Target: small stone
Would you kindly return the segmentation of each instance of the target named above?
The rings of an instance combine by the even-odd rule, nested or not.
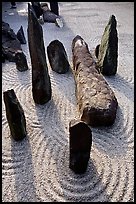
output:
[[[13,30],[14,29],[11,29],[8,23],[2,22],[2,51],[4,54],[5,58],[11,62],[15,62],[15,53],[19,52],[17,51],[22,51],[21,44],[19,40],[18,40],[16,35]]]
[[[8,90],[4,92],[3,91],[4,100],[6,111],[6,115],[10,130],[12,136],[14,140],[18,141],[23,139],[27,135],[26,128],[26,121],[23,109],[19,102],[13,89],[9,90]]]
[[[53,23],[55,23],[57,18],[58,18],[58,15],[54,14],[56,13],[51,12],[51,10],[49,8],[47,3],[41,3],[41,7],[43,11],[43,18],[44,22]]]
[[[69,168],[73,170],[75,173],[80,174],[85,172],[87,168],[88,162],[90,157],[90,153],[92,144],[92,132],[88,125],[84,122],[79,120],[73,120],[69,123],[70,141],[70,157]]]
[[[21,44],[26,44],[26,41],[23,29],[23,27],[21,26],[17,33],[17,37]]]
[[[18,51],[15,55],[15,59],[16,67],[18,70],[22,72],[23,71],[29,70],[28,69],[28,67],[26,58],[25,54],[21,51]]]
[[[115,120],[118,103],[114,93],[104,78],[104,76],[99,72],[92,56],[90,52],[86,43],[81,36],[76,36],[73,40],[72,45],[73,63],[73,67],[72,67],[75,80],[76,84],[76,93],[77,101],[80,113],[80,116],[81,120],[94,127],[99,126],[108,126],[113,124]]]
[[[53,41],[48,45],[47,50],[48,57],[52,70],[60,74],[64,74],[64,73],[68,72],[68,71],[70,67],[68,60],[68,58],[64,47],[62,43],[58,40],[55,40]]]

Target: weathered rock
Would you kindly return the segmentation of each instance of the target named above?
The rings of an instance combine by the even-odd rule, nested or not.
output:
[[[117,71],[118,57],[118,39],[117,28],[116,30],[117,23],[114,15],[111,15],[108,23],[106,27],[105,28],[101,41],[101,43],[99,49],[98,60],[97,64],[100,69],[101,73],[105,75],[115,75]]]
[[[18,52],[22,51],[21,45],[19,40],[18,40],[16,35],[12,29],[10,27],[8,23],[2,22],[2,47],[5,58],[6,59],[10,61],[11,62],[15,62],[15,54]]]
[[[23,27],[21,26],[17,33],[17,37],[21,44],[26,44],[26,39],[24,34]]]
[[[25,54],[21,51],[18,51],[15,55],[16,68],[20,71],[24,71],[28,70],[28,67],[26,58]]]
[[[53,23],[57,22],[56,21],[56,18],[60,17],[52,12],[51,11],[49,8],[47,3],[41,3],[41,7],[43,11],[43,16],[44,22]]]
[[[49,62],[51,66],[52,70],[60,74],[64,74],[64,73],[68,72],[68,71],[70,67],[68,60],[67,54],[63,45],[59,40],[55,40],[51,42],[47,47],[47,51]]]
[[[6,111],[6,115],[10,130],[11,134],[12,137],[17,141],[22,140],[27,135],[26,128],[26,121],[25,117],[24,112],[21,105],[20,104],[13,89],[9,90],[8,90],[4,92],[3,91],[4,100]]]
[[[36,17],[31,8],[30,4],[28,4],[28,30],[27,28],[28,34],[28,42],[31,60],[32,68],[32,88],[33,98],[36,104],[43,104],[47,102],[51,99],[51,84],[49,75],[48,70],[46,59],[44,44],[43,37],[43,32],[42,27],[39,23]]]
[[[90,156],[91,147],[92,143],[92,132],[88,125],[84,122],[79,120],[72,120],[69,125],[70,139],[70,160],[69,167],[76,173],[83,173],[86,171],[88,163]]]
[[[92,126],[106,126],[111,125],[115,122],[116,114],[118,103],[113,91],[112,90],[106,81],[103,76],[97,69],[96,63],[92,57],[91,53],[89,51],[88,47],[86,43],[80,36],[76,36],[73,40],[72,44],[73,62],[73,73],[75,78],[76,86],[76,95],[80,113],[81,115],[81,120],[85,121],[88,124]]]

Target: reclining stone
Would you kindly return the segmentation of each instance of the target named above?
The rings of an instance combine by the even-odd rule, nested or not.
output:
[[[81,120],[85,121],[88,124],[92,126],[108,126],[113,124],[115,120],[118,103],[114,93],[107,82],[104,78],[102,74],[98,71],[96,63],[93,58],[90,52],[89,51],[88,46],[81,36],[76,36],[73,40],[72,44],[73,62],[73,72],[76,84],[76,93],[77,101],[79,109],[81,116]]]

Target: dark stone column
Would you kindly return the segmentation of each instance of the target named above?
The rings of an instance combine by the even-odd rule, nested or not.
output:
[[[118,57],[118,39],[117,28],[116,30],[117,24],[116,19],[114,15],[111,15],[108,23],[106,27],[105,28],[104,33],[103,33],[100,46],[97,46],[96,49],[96,56],[98,59],[98,60],[97,64],[100,69],[101,73],[105,75],[115,75],[117,71]]]
[[[90,159],[90,154],[92,142],[92,132],[88,125],[84,122],[79,120],[72,120],[69,125],[70,139],[70,160],[69,167],[76,173],[83,173],[86,171],[88,163],[89,157]]]
[[[52,70],[58,73],[63,74],[67,72],[68,72],[68,71],[70,67],[68,60],[67,54],[63,45],[59,40],[55,40],[53,41],[48,45],[47,50],[48,57]]]
[[[81,115],[81,120],[85,121],[88,124],[92,126],[106,126],[111,125],[115,122],[116,114],[118,103],[113,91],[111,89],[101,73],[98,70],[95,62],[90,52],[86,43],[80,36],[76,36],[73,40],[72,44],[73,62],[73,73],[75,78],[76,86],[76,95],[80,113]]]
[[[11,133],[11,135],[16,141],[21,140],[27,135],[26,128],[26,122],[24,112],[21,105],[20,104],[13,89],[3,92],[5,106],[6,108],[6,115],[9,126]]]
[[[30,4],[28,4],[28,41],[30,54],[32,67],[32,88],[33,98],[36,104],[43,104],[47,102],[51,99],[51,84],[49,75],[48,70],[46,59],[44,44],[43,37],[43,32],[42,27],[39,23],[36,16],[35,15],[32,10]]]

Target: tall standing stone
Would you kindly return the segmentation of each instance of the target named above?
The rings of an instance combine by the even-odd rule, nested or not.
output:
[[[32,67],[32,88],[33,98],[36,104],[43,104],[47,102],[51,99],[51,85],[50,78],[47,65],[45,51],[43,37],[43,32],[42,27],[39,23],[37,18],[31,8],[30,4],[28,4],[28,31],[27,29],[28,35],[28,41],[30,54]]]
[[[3,91],[4,100],[6,111],[7,120],[8,122],[11,133],[11,136],[17,141],[22,140],[27,135],[26,128],[26,121],[23,109],[19,102],[13,89],[9,90],[8,90],[4,92]]]
[[[88,125],[84,122],[79,120],[73,120],[69,123],[70,141],[70,147],[69,145],[70,151],[70,155],[69,168],[70,168],[76,173],[83,173],[86,171],[88,163],[90,156],[91,147],[92,143],[92,132]]]
[[[105,28],[104,33],[103,33],[101,41],[100,46],[97,46],[96,49],[97,56],[96,57],[98,56],[98,60],[97,64],[100,69],[101,73],[105,75],[115,75],[117,71],[118,57],[118,40],[117,27],[116,29],[117,25],[116,19],[114,15],[111,15],[108,23],[106,27]]]

